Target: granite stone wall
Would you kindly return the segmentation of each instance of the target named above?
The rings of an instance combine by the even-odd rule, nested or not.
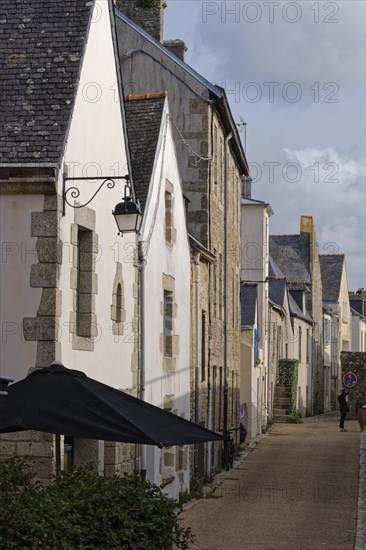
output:
[[[366,393],[366,352],[341,352],[342,382],[344,374],[350,371],[354,373],[357,377],[357,384],[352,388],[348,389],[342,384],[342,388],[344,388],[348,391],[350,412],[348,416],[350,418],[355,417],[355,405],[358,394],[361,390]]]

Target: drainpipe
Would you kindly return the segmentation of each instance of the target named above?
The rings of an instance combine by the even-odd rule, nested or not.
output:
[[[229,148],[229,142],[232,137],[232,133],[229,133],[225,140],[225,206],[224,204],[225,211],[224,216],[225,238],[224,245],[225,249],[224,262],[224,385],[223,408],[224,406],[223,415],[223,425],[224,433],[226,433],[228,429],[228,399],[229,383],[228,354],[228,239],[228,218],[229,196],[229,160],[228,156]]]
[[[200,252],[194,255],[194,269],[195,275],[194,279],[195,289],[195,340],[196,344],[195,351],[195,414],[194,416],[196,424],[199,424],[200,420],[199,408],[200,404],[200,395],[199,374],[200,376],[199,367],[199,344],[200,298],[200,266],[199,268]],[[198,471],[198,445],[195,445],[194,454],[194,466],[196,475]]]
[[[140,323],[140,366],[140,397],[141,401],[145,401],[145,268],[146,262],[143,251],[143,242],[138,239],[138,259],[139,281],[139,291],[140,309],[139,313]],[[146,445],[140,445],[140,471],[142,479],[146,479]]]
[[[208,389],[208,420],[207,427],[210,431],[213,429],[213,422],[212,399],[211,372],[210,363],[211,358],[212,342],[211,330],[209,334],[208,345]],[[206,470],[206,479],[211,480],[212,448],[212,444],[213,444],[210,440],[207,444]]]

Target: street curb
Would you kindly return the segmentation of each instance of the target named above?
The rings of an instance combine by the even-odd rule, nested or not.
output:
[[[211,482],[204,486],[202,490],[203,494],[201,498],[197,499],[193,499],[183,505],[182,510],[184,511],[189,509],[208,498],[215,492],[217,488],[221,486],[224,481],[231,476],[232,472],[241,465],[262,440],[266,438],[272,429],[272,426],[265,434],[261,434],[257,436],[253,439],[250,442],[240,454],[234,461],[233,468],[226,471],[224,470],[216,474]]]
[[[358,498],[357,521],[356,531],[355,550],[366,550],[366,433],[361,433],[360,442],[359,485]]]

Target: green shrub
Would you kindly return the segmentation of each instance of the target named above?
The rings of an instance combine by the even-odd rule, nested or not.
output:
[[[287,422],[296,424],[300,423],[304,423],[303,422],[299,415],[295,413],[291,413],[293,414],[288,415],[287,420]]]
[[[45,550],[85,550],[105,548],[109,550],[169,550],[175,542],[177,548],[186,550],[192,538],[190,530],[180,526],[178,519],[180,505],[165,496],[157,486],[136,476],[117,477],[104,477],[85,469],[63,473],[47,486],[32,483],[32,477],[24,464],[19,458],[0,460],[0,546],[1,550],[39,548]]]

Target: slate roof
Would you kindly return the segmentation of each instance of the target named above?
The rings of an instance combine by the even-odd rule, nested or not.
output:
[[[289,295],[289,303],[290,315],[293,316],[300,318],[310,323],[313,323],[313,320],[311,316],[307,310],[306,309],[304,314],[303,312],[296,302],[290,292]]]
[[[351,307],[350,309],[352,316],[357,316],[362,319],[365,320],[366,320],[366,317],[362,315],[359,311],[356,310]]]
[[[269,282],[269,297],[271,301],[280,306],[284,308],[285,304],[286,284],[286,280],[275,280]]]
[[[1,0],[0,27],[0,164],[18,165],[31,164],[47,164],[58,165],[62,157],[66,135],[71,117],[94,1],[80,0]]]
[[[361,296],[354,295],[350,295],[349,299],[351,308],[352,308],[360,314],[364,316],[366,316],[366,299]]]
[[[284,275],[282,271],[281,271],[271,255],[269,255],[269,276],[272,277],[283,277]]]
[[[128,140],[130,152],[132,175],[136,196],[140,202],[142,210],[144,210],[148,194],[149,188],[162,121],[162,116],[167,94],[164,92],[161,94],[146,94],[144,99],[140,96],[128,96],[125,100],[125,109]]]
[[[338,301],[339,299],[340,288],[344,261],[344,254],[333,254],[329,255],[319,255],[323,292],[323,301]]]
[[[287,279],[289,283],[301,282],[302,283],[310,283],[309,260],[310,256],[309,239],[298,234],[296,235],[271,235],[269,239],[270,247],[270,254],[280,270]]]
[[[256,322],[257,300],[257,285],[247,285],[243,284],[245,285],[241,285],[240,291],[241,295],[241,327],[253,327]]]

